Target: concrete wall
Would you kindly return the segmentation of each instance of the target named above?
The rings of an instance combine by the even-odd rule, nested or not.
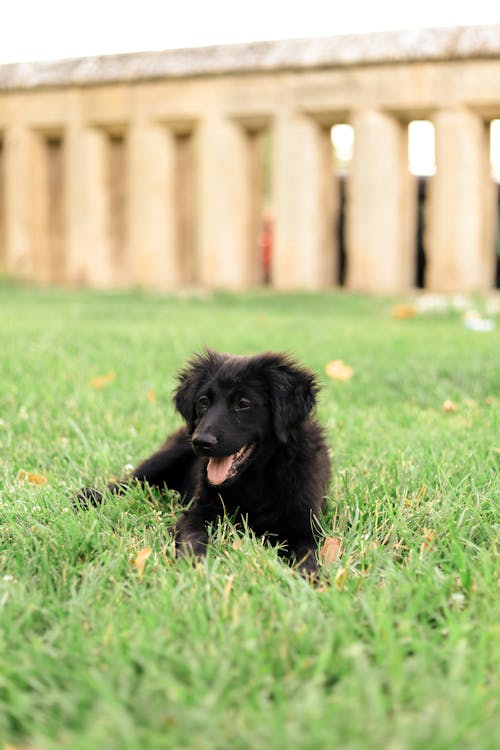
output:
[[[338,208],[329,134],[334,123],[351,122],[355,132],[354,157],[348,187],[346,223],[347,287],[378,292],[402,291],[415,282],[416,181],[408,173],[407,126],[412,119],[431,119],[435,124],[437,173],[430,181],[426,212],[427,288],[446,291],[487,289],[493,285],[496,210],[489,166],[487,125],[500,116],[500,26],[365,35],[126,55],[0,67],[0,267],[9,275],[38,282],[99,287],[134,286],[165,290],[191,285],[238,289],[259,283],[262,273],[257,250],[263,175],[263,138],[267,136],[266,158],[272,169],[271,202],[275,225],[271,278],[277,289],[317,289],[334,285],[338,274],[334,227]]]

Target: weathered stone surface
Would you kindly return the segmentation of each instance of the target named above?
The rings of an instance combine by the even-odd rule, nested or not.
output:
[[[500,25],[425,29],[359,34],[218,46],[102,56],[6,65],[0,66],[0,90],[35,88],[50,86],[92,85],[115,82],[127,82],[197,76],[208,76],[237,73],[316,69],[397,62],[415,62],[496,57],[500,54],[500,29]]]

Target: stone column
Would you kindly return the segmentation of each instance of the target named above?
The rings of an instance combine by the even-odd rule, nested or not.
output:
[[[182,282],[177,254],[176,220],[175,138],[171,130],[165,125],[153,125],[138,120],[131,124],[129,146],[129,226],[130,232],[128,253],[131,283],[153,289],[174,289]]]
[[[4,211],[5,223],[5,269],[8,274],[19,279],[32,279],[34,269],[33,246],[33,213],[32,209],[33,189],[32,159],[34,150],[33,135],[21,121],[10,126],[5,130],[3,143],[4,155],[5,205]]]
[[[489,164],[489,140],[486,125],[478,115],[464,109],[439,111],[434,117],[435,131],[437,172],[430,182],[427,202],[425,242],[427,261],[426,285],[429,289],[445,292],[481,290],[492,286],[494,263],[494,228],[495,216],[492,210],[492,181]]]
[[[334,222],[334,177],[332,163],[332,149],[329,130],[309,116],[287,111],[278,113],[275,128],[274,193],[275,225],[275,238],[272,255],[272,284],[279,289],[318,289],[332,286],[336,277],[336,256]]]
[[[347,287],[357,290],[376,292],[399,292],[412,286],[415,278],[415,236],[417,201],[416,196],[416,179],[410,175],[408,168],[408,143],[407,126],[388,114],[373,110],[363,110],[355,113],[353,119],[355,137],[352,170],[348,185],[347,208]]]
[[[66,152],[65,167],[66,200],[67,208],[67,237],[66,280],[68,284],[78,286],[87,282],[87,259],[92,257],[92,253],[86,246],[86,233],[87,217],[84,212],[86,208],[83,156],[84,128],[81,117],[80,104],[80,94],[76,92],[69,92],[67,98],[67,121],[65,133]]]
[[[42,132],[32,133],[31,144],[30,184],[29,189],[31,193],[31,236],[32,258],[32,278],[36,283],[46,284],[51,282],[50,248],[47,227],[48,201],[48,192],[47,188],[48,182],[46,155],[44,151],[44,140]]]
[[[46,132],[42,131],[33,133],[31,170],[32,178],[32,237],[33,259],[33,277],[35,281],[45,284],[66,282],[66,187],[64,177],[65,147],[62,131]]]
[[[108,168],[106,148],[106,133],[97,128],[89,127],[83,131],[83,149],[84,159],[82,179],[82,203],[85,207],[86,219],[85,233],[87,246],[86,269],[86,278],[89,285],[101,288],[113,287],[115,283],[109,228]]]
[[[199,237],[199,271],[201,283],[216,288],[239,289],[254,284],[256,277],[255,267],[259,249],[250,229],[252,225],[252,188],[250,174],[248,136],[242,124],[212,112],[200,124],[198,147],[200,232]]]
[[[106,133],[98,128],[90,127],[81,121],[79,109],[78,93],[69,103],[67,138],[66,176],[68,223],[68,252],[66,268],[69,283],[84,284],[98,288],[112,287],[115,281],[109,233],[108,168],[106,145]]]

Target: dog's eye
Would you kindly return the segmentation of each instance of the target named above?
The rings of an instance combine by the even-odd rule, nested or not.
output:
[[[250,408],[251,406],[251,402],[246,398],[242,397],[237,400],[234,406],[235,410],[240,411],[246,410]]]
[[[197,409],[198,413],[204,413],[208,408],[210,404],[209,398],[206,396],[201,396],[197,401]]]

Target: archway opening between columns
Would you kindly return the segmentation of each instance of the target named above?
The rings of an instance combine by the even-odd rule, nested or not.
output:
[[[334,206],[336,207],[332,218],[334,238],[333,247],[337,257],[333,260],[336,271],[336,277],[332,281],[334,285],[344,287],[346,278],[348,257],[346,241],[346,225],[345,221],[347,208],[348,192],[348,183],[352,165],[355,138],[354,129],[350,124],[343,122],[338,122],[331,127],[332,157],[331,171],[335,194]]]

